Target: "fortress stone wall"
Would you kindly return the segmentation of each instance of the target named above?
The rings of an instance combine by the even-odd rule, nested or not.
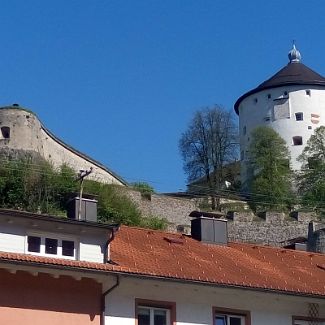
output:
[[[288,240],[300,237],[308,237],[308,226],[311,221],[313,221],[318,229],[325,227],[325,223],[320,222],[313,213],[304,213],[298,212],[292,216],[287,215],[283,213],[269,212],[266,213],[260,217],[256,217],[251,213],[239,212],[229,213],[227,217],[228,221],[228,230],[229,240],[232,241],[253,243],[274,246],[282,246]]]
[[[284,213],[268,212],[258,217],[251,212],[229,212],[226,216],[227,220],[228,234],[229,241],[253,243],[274,246],[283,246],[288,240],[300,237],[307,237],[308,233],[308,224],[313,221],[317,229],[325,228],[325,221],[321,223],[313,213],[306,213],[298,212],[290,216]],[[173,197],[166,195],[156,194],[152,194],[150,198],[142,196],[140,192],[127,188],[121,189],[139,208],[144,215],[165,218],[168,222],[168,231],[175,232],[181,232],[186,234],[190,234],[191,219],[188,215],[195,210],[200,211],[200,200],[196,198],[192,199]]]
[[[164,218],[168,221],[169,225],[168,230],[172,232],[175,232],[180,229],[184,229],[184,232],[188,232],[190,228],[190,219],[189,214],[193,211],[198,209],[198,202],[194,199],[189,199],[174,197],[166,195],[160,194],[152,194],[149,196],[144,196],[138,191],[128,188],[122,188],[123,192],[136,204],[144,216],[154,216]]]
[[[8,157],[16,155],[28,157],[36,155],[50,161],[55,166],[59,166],[65,163],[75,170],[93,168],[93,172],[88,178],[106,183],[121,185],[127,185],[124,181],[104,166],[87,156],[64,143],[43,126],[35,114],[19,107],[12,106],[0,108],[0,153]],[[309,222],[316,219],[313,215],[301,213],[294,217],[290,217],[283,214],[273,213],[267,213],[261,217],[257,217],[250,213],[244,212],[236,212],[227,215],[228,223],[228,233],[230,241],[239,241],[276,246],[280,246],[286,241],[293,238],[307,236]],[[141,193],[130,188],[122,186],[123,191],[139,208],[143,215],[165,218],[169,224],[168,231],[190,233],[190,225],[191,219],[188,215],[195,210],[200,210],[200,200],[176,197],[152,193],[150,197],[141,195]],[[325,223],[316,222],[319,228],[325,228]]]
[[[44,127],[35,114],[31,112],[16,106],[4,107],[0,109],[0,150],[3,156],[11,156],[14,152],[22,154],[26,156],[31,155],[37,155],[52,163],[54,167],[58,167],[63,164],[67,164],[77,172],[81,169],[86,169],[93,168],[93,172],[89,175],[88,179],[92,179],[100,182],[121,185],[126,185],[126,182],[103,165],[84,154],[66,144]]]

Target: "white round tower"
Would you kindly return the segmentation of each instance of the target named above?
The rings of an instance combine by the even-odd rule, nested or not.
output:
[[[301,166],[297,159],[302,152],[308,140],[313,133],[314,129],[325,124],[325,78],[320,75],[301,63],[301,55],[294,44],[292,50],[288,53],[289,60],[288,64],[269,79],[262,83],[257,87],[241,96],[236,102],[234,106],[236,112],[239,116],[240,145],[241,153],[241,178],[243,189],[247,189],[247,182],[251,176],[249,172],[249,155],[248,148],[250,144],[250,134],[253,129],[259,126],[268,126],[272,128],[285,140],[291,156],[291,167],[295,170],[299,170]]]

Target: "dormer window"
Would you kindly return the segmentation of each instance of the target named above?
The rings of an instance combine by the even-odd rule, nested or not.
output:
[[[311,96],[311,90],[309,88],[307,91],[306,89],[306,94],[307,96]]]
[[[40,237],[32,236],[28,236],[27,242],[28,246],[27,248],[28,252],[31,252],[40,253],[41,242],[41,238]]]
[[[56,239],[49,238],[45,238],[45,254],[48,254],[57,255],[58,247],[58,240]]]
[[[39,235],[39,236],[35,234],[27,236],[27,249],[26,253],[34,254],[35,255],[48,256],[61,258],[72,259],[76,259],[77,256],[76,251],[76,241],[72,240],[68,240],[67,238],[58,238],[52,235],[48,236]]]
[[[283,94],[285,97],[288,96],[288,92],[286,91],[285,90]]]

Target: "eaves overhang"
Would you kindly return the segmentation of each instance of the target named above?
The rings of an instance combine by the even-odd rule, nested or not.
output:
[[[297,63],[292,63],[292,62],[288,64],[269,79],[265,81],[255,88],[249,91],[240,97],[235,103],[234,108],[238,116],[239,112],[239,106],[242,101],[246,98],[254,94],[262,91],[268,89],[272,89],[285,86],[305,85],[308,86],[320,86],[325,88],[325,78],[305,65],[299,62]]]

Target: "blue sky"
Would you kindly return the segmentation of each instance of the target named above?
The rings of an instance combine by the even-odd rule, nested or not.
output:
[[[77,0],[35,1],[1,0],[0,5],[0,38],[1,42],[0,63],[1,80],[0,106],[16,103],[35,111],[45,126],[64,141],[105,164],[129,182],[142,181],[149,182],[158,192],[169,192],[185,190],[186,179],[178,149],[178,141],[197,108],[219,104],[230,110],[238,97],[268,78],[287,63],[287,54],[294,38],[304,63],[321,74],[325,75],[325,44],[323,40],[325,31],[325,2],[321,0],[299,1],[221,1],[213,0],[115,1]]]

